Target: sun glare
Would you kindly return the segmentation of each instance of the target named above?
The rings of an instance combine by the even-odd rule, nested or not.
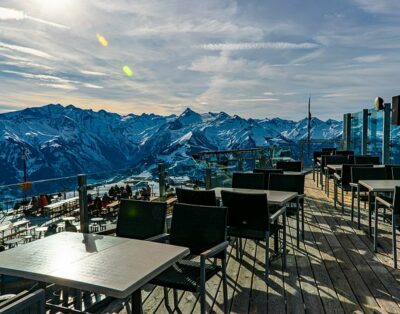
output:
[[[75,0],[35,0],[35,1],[41,10],[47,14],[59,14],[64,12],[70,9],[74,1]]]

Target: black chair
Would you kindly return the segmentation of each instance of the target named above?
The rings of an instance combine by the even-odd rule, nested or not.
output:
[[[179,203],[183,203],[196,205],[211,206],[218,206],[216,198],[215,191],[211,190],[194,190],[188,189],[176,188],[177,200]]]
[[[391,168],[392,172],[392,179],[395,180],[400,180],[400,167],[393,167]]]
[[[299,248],[300,230],[300,220],[299,213],[301,210],[302,216],[302,237],[304,240],[304,197],[305,179],[305,175],[301,174],[271,174],[269,184],[269,190],[283,191],[292,192],[298,192],[298,197],[293,201],[289,202],[286,212],[286,216],[296,216],[297,234],[297,245]]]
[[[237,173],[233,173],[232,182],[232,187],[235,188],[256,189],[264,190],[264,175],[260,173],[243,173],[235,172]]]
[[[335,155],[348,156],[346,157],[354,155],[354,151],[348,150],[339,150],[335,152]]]
[[[334,178],[334,174],[335,172],[327,167],[329,165],[338,165],[347,164],[348,160],[347,156],[333,155],[331,156],[323,156],[323,167],[321,164],[321,172],[324,172],[325,176],[325,193],[326,191],[328,198],[329,196],[329,180]],[[322,182],[322,177],[321,179],[321,184]]]
[[[335,172],[334,177],[334,205],[335,209],[337,208],[337,204],[338,194],[337,189],[340,188],[341,190],[341,203],[342,213],[344,213],[344,191],[349,192],[353,191],[352,190],[352,188],[350,184],[352,182],[351,179],[351,168],[355,166],[356,165],[350,164],[343,164],[342,167],[340,174]],[[351,207],[352,214],[354,210],[353,205],[354,207],[354,202],[352,201],[352,208]],[[362,165],[362,167],[371,167],[374,165]],[[352,193],[352,200],[355,199],[354,198],[354,194]]]
[[[265,241],[266,245],[265,268],[265,280],[268,280],[270,262],[269,257],[269,240],[270,236],[278,234],[280,228],[283,230],[283,251],[282,255],[284,268],[286,265],[286,208],[282,208],[271,215],[269,211],[267,197],[265,193],[239,193],[222,190],[221,193],[223,205],[228,208],[228,235],[234,237],[241,239],[252,239],[258,241]],[[277,224],[279,216],[283,216],[283,221],[282,225]]]
[[[360,228],[360,198],[361,192],[367,193],[369,191],[358,183],[361,180],[386,180],[386,169],[383,167],[376,168],[370,167],[359,167],[355,166],[351,168],[351,181],[350,185],[352,186],[352,209],[353,207],[354,199],[353,195],[355,190],[357,191],[357,197],[358,219],[358,228]],[[369,219],[369,234],[371,234],[372,214],[373,207],[372,205],[373,197],[372,193],[368,193],[367,197],[369,206],[368,205]],[[353,210],[350,216],[353,222]]]
[[[46,302],[45,291],[42,289],[40,289],[32,292],[24,291],[18,294],[4,302],[0,303],[0,313],[7,314],[25,313],[46,314]]]
[[[378,165],[380,164],[380,160],[378,156],[354,156],[354,164],[367,164]]]
[[[400,186],[396,186],[394,194],[393,202],[389,202],[383,198],[379,197],[379,196],[375,198],[375,216],[374,239],[374,250],[376,253],[377,249],[378,225],[378,217],[379,209],[383,207],[385,209],[392,209],[392,217],[391,221],[392,229],[392,248],[393,256],[394,268],[397,268],[397,253],[396,228],[398,224],[398,217],[400,214]]]
[[[314,182],[315,180],[315,172],[317,172],[317,187],[319,184],[319,180],[318,173],[320,169],[320,163],[318,161],[318,157],[319,159],[322,155],[323,154],[322,151],[314,151],[313,154],[313,161],[312,159],[313,165],[313,171],[312,169],[313,177]]]
[[[215,275],[220,272],[222,273],[223,284],[224,306],[225,313],[228,313],[227,294],[226,265],[226,249],[229,243],[226,241],[227,211],[227,207],[205,206],[177,203],[174,207],[169,238],[169,243],[173,245],[183,246],[189,248],[192,256],[200,257],[200,263],[187,259],[177,262],[150,282],[156,285],[163,286],[165,294],[168,288],[200,293],[200,305],[202,314],[206,312],[206,282]],[[206,263],[211,257],[221,261],[221,266],[216,263]],[[168,295],[165,295],[166,307],[170,308],[168,301]],[[177,302],[176,293],[174,292],[175,309],[177,307]]]
[[[326,148],[322,148],[321,150],[324,155],[331,155],[335,154],[335,153],[337,150],[337,148],[332,147],[328,147]]]
[[[165,225],[167,205],[165,202],[153,202],[138,200],[134,200],[122,199],[120,205],[116,229],[116,235],[119,237],[123,237],[142,240],[153,240],[164,233],[165,229]]]
[[[269,180],[270,174],[274,173],[283,174],[283,170],[281,169],[257,169],[257,168],[253,170],[253,173],[262,173],[264,176],[264,189],[267,190],[269,185]]]
[[[285,172],[286,171],[297,172],[301,172],[302,170],[302,165],[301,161],[277,161],[276,165],[276,169],[281,169]]]

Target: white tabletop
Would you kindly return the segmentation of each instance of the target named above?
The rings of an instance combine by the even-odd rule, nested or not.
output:
[[[284,205],[298,196],[298,193],[294,192],[277,191],[271,190],[266,190],[248,189],[238,188],[218,187],[211,190],[214,190],[217,198],[221,198],[221,190],[222,190],[241,193],[263,193],[267,194],[268,203],[271,205],[277,205],[282,206]]]
[[[393,192],[396,186],[400,186],[400,180],[360,180],[359,183],[361,185],[368,189],[371,192]]]
[[[0,253],[0,273],[2,274],[20,277],[42,282],[53,283],[82,290],[90,291],[118,298],[125,298],[141,287],[177,261],[189,254],[189,249],[165,244],[108,236],[67,232],[63,232],[52,236],[23,245]]]

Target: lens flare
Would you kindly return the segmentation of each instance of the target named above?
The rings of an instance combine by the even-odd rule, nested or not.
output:
[[[125,74],[129,77],[132,77],[134,73],[133,72],[131,68],[127,65],[124,65],[122,69]]]
[[[99,42],[103,47],[107,47],[108,46],[108,42],[101,34],[97,33],[96,36]]]

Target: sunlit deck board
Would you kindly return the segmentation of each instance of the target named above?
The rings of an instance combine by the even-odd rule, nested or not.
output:
[[[362,230],[358,230],[356,222],[351,222],[348,208],[343,216],[339,205],[338,210],[334,210],[332,199],[328,199],[323,191],[315,185],[309,175],[306,181],[306,190],[307,198],[305,204],[305,241],[300,241],[300,247],[296,248],[296,228],[294,219],[289,217],[287,231],[289,256],[286,270],[282,271],[280,258],[274,259],[271,266],[269,286],[265,284],[263,276],[265,267],[265,244],[252,241],[243,241],[245,252],[242,263],[237,259],[235,247],[229,247],[228,274],[228,291],[229,307],[232,313],[302,313],[305,308],[307,313],[373,313],[400,313],[400,271],[392,268],[390,237],[390,230],[388,224],[380,223],[381,231],[379,253],[372,252],[372,239],[366,234],[368,222],[367,211],[362,211]],[[220,277],[215,277],[207,285],[208,293],[207,297],[208,309],[216,313],[223,313],[222,300],[222,289]],[[157,287],[149,296],[144,292],[144,313],[168,313],[163,303],[163,290]],[[182,313],[199,313],[198,297],[192,294],[179,292],[179,308]],[[346,205],[350,205],[350,198],[346,196]],[[273,246],[273,238],[270,242],[271,255]],[[173,305],[172,291],[169,302]]]

